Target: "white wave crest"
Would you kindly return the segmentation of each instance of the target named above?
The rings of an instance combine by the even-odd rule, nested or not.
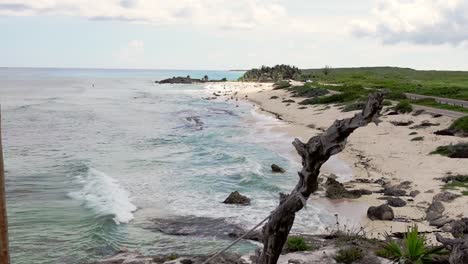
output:
[[[80,191],[72,192],[68,194],[70,198],[80,201],[82,201],[84,206],[93,210],[100,215],[114,215],[114,221],[118,224],[123,223],[127,223],[134,218],[133,213],[137,208],[131,201],[129,194],[124,188],[119,185],[118,181],[104,173],[90,167],[86,176],[77,178],[77,181],[83,185],[83,187]]]

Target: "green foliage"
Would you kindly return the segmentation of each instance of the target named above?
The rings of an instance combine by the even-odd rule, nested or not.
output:
[[[411,101],[412,105],[413,104],[425,106],[442,109],[454,111],[463,112],[468,113],[468,108],[465,108],[461,106],[457,106],[445,104],[442,104],[435,101],[435,99],[427,98],[426,99],[412,100]]]
[[[437,154],[445,156],[452,158],[468,158],[468,143],[457,143],[459,144],[454,144],[443,146],[441,146],[437,147],[435,151],[434,151],[429,154]]]
[[[449,129],[454,130],[458,133],[468,133],[468,116],[464,116],[464,117],[459,118],[453,122]]]
[[[356,246],[352,246],[342,249],[340,249],[337,253],[335,257],[335,260],[339,263],[341,263],[350,264],[363,258],[364,257],[364,253],[362,249]]]
[[[402,92],[398,91],[390,91],[385,97],[386,99],[393,100],[402,100],[407,99],[406,95]]]
[[[354,102],[346,104],[342,111],[345,112],[360,110],[364,109],[366,102],[360,101],[356,101],[358,102]]]
[[[411,227],[405,235],[402,242],[398,242],[389,238],[386,244],[383,249],[377,252],[378,255],[384,256],[394,261],[399,263],[412,264],[420,264],[431,263],[434,256],[443,254],[443,247],[430,247],[426,245],[426,238],[418,232],[417,225]]]
[[[400,113],[408,113],[412,112],[413,109],[411,104],[406,100],[402,100],[404,101],[400,101],[394,108],[394,110]]]
[[[285,65],[277,65],[273,67],[262,66],[260,69],[252,69],[244,73],[244,75],[239,79],[242,81],[251,81],[260,82],[277,81],[297,78],[301,73],[301,72],[298,68],[294,66]]]
[[[291,84],[287,81],[281,81],[277,82],[273,84],[274,90],[283,89],[291,87]]]
[[[288,237],[286,245],[289,252],[304,251],[309,250],[310,248],[310,246],[308,245],[303,237],[293,236],[295,237]]]
[[[407,68],[387,67],[365,67],[361,68],[334,68],[332,74],[323,75],[323,69],[314,69],[302,70],[302,75],[319,82],[349,84],[358,84],[367,87],[381,89],[387,89],[393,92],[422,94],[427,95],[445,97],[464,100],[468,100],[468,76],[467,72],[457,71],[421,71]],[[395,99],[401,100],[404,97]]]
[[[301,86],[294,86],[288,89],[293,93],[293,96],[298,97],[308,97],[306,98],[316,97],[328,94],[329,92],[327,89],[313,86],[313,84],[311,83],[307,83]]]
[[[449,189],[456,190],[461,189],[461,193],[464,195],[468,195],[468,175],[456,175],[454,176],[450,176],[451,180],[445,184],[442,188],[445,189]]]

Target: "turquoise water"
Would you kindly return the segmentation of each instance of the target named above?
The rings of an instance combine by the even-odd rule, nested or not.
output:
[[[250,227],[267,215],[277,204],[279,191],[286,192],[294,186],[298,164],[291,156],[291,139],[288,135],[271,132],[271,127],[285,125],[271,117],[258,114],[250,103],[235,104],[221,100],[204,100],[211,91],[202,85],[158,85],[153,81],[174,76],[201,77],[206,74],[215,79],[226,77],[231,80],[239,77],[240,72],[203,71],[99,70],[81,69],[0,69],[0,99],[2,114],[10,239],[13,263],[80,263],[108,255],[120,248],[137,248],[142,251],[155,254],[178,253],[208,253],[230,242],[212,237],[168,236],[149,229],[152,218],[168,218],[180,216],[223,217],[228,222]],[[331,219],[330,215],[310,205],[307,210],[299,215],[295,230],[315,232]],[[252,198],[252,205],[247,207],[230,206],[221,203],[228,194],[235,189]],[[275,162],[289,169],[285,175],[271,174],[269,166]],[[243,242],[234,249],[239,252],[247,252],[255,248],[254,244]]]

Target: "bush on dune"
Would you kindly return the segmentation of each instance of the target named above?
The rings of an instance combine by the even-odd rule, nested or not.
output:
[[[412,112],[413,109],[412,106],[409,101],[405,100],[401,101],[394,107],[394,109],[395,111],[401,113],[408,113]]]
[[[280,81],[273,84],[273,86],[274,88],[272,89],[276,90],[281,89],[285,89],[291,87],[291,84],[287,81]]]
[[[440,146],[436,148],[437,149],[429,154],[437,154],[449,157],[450,158],[468,158],[468,143],[460,143],[452,145],[454,144],[444,146]]]

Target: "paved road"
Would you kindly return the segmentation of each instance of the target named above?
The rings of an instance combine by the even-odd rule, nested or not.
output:
[[[463,100],[459,100],[455,99],[445,98],[430,96],[421,95],[417,94],[405,93],[406,97],[410,99],[423,99],[430,98],[435,99],[438,103],[451,105],[460,106],[466,108],[468,108],[468,101]]]

